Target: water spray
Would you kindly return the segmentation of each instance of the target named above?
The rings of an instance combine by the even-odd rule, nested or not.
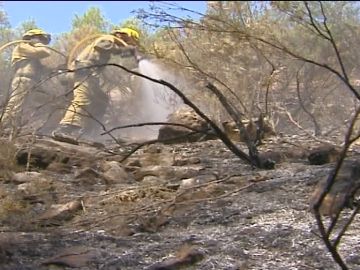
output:
[[[130,116],[127,120],[130,124],[137,122],[145,123],[146,122],[165,122],[168,120],[168,116],[176,110],[182,102],[178,97],[165,86],[150,81],[144,78],[139,78],[139,84],[140,86],[138,90],[134,92],[135,98],[130,115],[134,115],[134,117]],[[139,63],[139,72],[149,77],[156,79],[161,79],[173,83],[179,79],[177,75],[173,74],[167,69],[162,67],[158,64],[145,57],[141,57],[138,59]],[[160,125],[157,126],[144,126],[133,128],[123,132],[123,134],[129,132],[128,136],[141,140],[157,139]],[[120,123],[124,125],[128,123]]]

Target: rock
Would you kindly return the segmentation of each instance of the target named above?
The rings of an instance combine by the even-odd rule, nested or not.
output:
[[[334,146],[330,145],[324,145],[326,146],[322,146],[315,148],[313,148],[308,156],[308,158],[310,165],[322,165],[328,163],[336,162],[339,156],[339,150],[337,150]]]
[[[173,177],[174,175],[174,171],[172,167],[166,166],[146,166],[148,167],[143,167],[134,173],[134,177],[136,181],[142,181],[144,178],[145,177],[151,176],[156,177],[166,176]]]
[[[175,177],[173,178],[181,180],[180,179],[190,178],[199,175],[199,172],[204,169],[203,168],[202,166],[183,166],[179,167],[173,167],[174,169]]]
[[[259,154],[259,158],[262,160],[270,160],[274,162],[274,163],[278,163],[283,162],[286,158],[285,154],[281,152],[273,151],[270,150],[270,151],[263,152]]]
[[[95,178],[99,176],[100,174],[99,172],[94,169],[90,167],[84,167],[86,168],[79,169],[75,171],[74,176],[75,179],[84,178]]]
[[[191,157],[189,158],[184,157],[176,159],[175,159],[172,165],[176,166],[180,166],[189,165],[197,164],[201,163],[201,159],[197,157]]]
[[[136,167],[140,167],[142,166],[141,163],[140,159],[131,159],[129,158],[126,163],[126,166],[131,168]]]
[[[155,214],[155,215],[147,217],[140,217],[138,221],[139,224],[138,225],[137,230],[141,232],[146,232],[153,233],[158,232],[161,227],[169,222],[169,217],[165,216],[167,215],[159,214]]]
[[[17,184],[20,184],[34,181],[35,180],[45,180],[44,176],[41,173],[37,172],[18,172],[20,173],[16,173],[11,177],[11,181]]]
[[[126,171],[118,162],[114,161],[107,161],[103,163],[101,167],[104,172],[102,175],[103,179],[105,180],[107,184],[127,183],[131,182],[131,180],[130,176]]]
[[[86,266],[91,262],[98,256],[98,252],[94,249],[86,247],[78,246],[80,247],[69,247],[62,250],[56,255],[42,262],[43,265],[55,265],[68,267],[75,268],[85,267]]]
[[[74,201],[73,201],[63,204],[57,204],[53,205],[44,213],[39,217],[36,219],[39,221],[45,221],[47,222],[56,220],[57,221],[65,221],[71,219],[77,211],[81,209],[81,202],[78,200]]]
[[[140,169],[136,172],[134,174],[135,180],[140,181],[142,181],[145,176],[155,176],[168,181],[173,180],[179,180],[193,177],[199,174],[199,172],[204,168],[200,166],[184,166],[180,167],[176,166],[147,166],[149,167],[144,167]]]
[[[56,162],[52,162],[46,169],[49,171],[58,173],[63,174],[69,174],[72,170],[73,169],[71,165],[66,163],[60,162],[54,161]]]
[[[143,151],[145,152],[143,153],[148,153],[153,154],[160,153],[162,152],[164,147],[160,145],[153,144],[146,146]]]
[[[84,145],[74,145],[66,143],[53,140],[37,138],[30,146],[28,142],[29,138],[26,137],[19,139],[16,145],[19,150],[16,156],[17,161],[19,165],[25,166],[29,161],[32,168],[33,167],[42,169],[46,169],[51,163],[56,162],[78,166],[79,164],[83,165],[85,161],[89,162],[93,162],[97,158],[101,158],[105,156],[105,153],[93,147],[88,146]],[[30,155],[30,161],[27,160]]]
[[[36,167],[34,168],[46,169],[49,165],[52,162],[57,158],[57,154],[55,152],[46,150],[39,148],[35,148],[30,150],[26,148],[24,148],[19,151],[16,156],[18,164],[21,165],[26,166],[28,162],[29,162],[31,166]],[[30,161],[28,161],[29,155],[30,157]],[[29,154],[30,151],[30,156]]]
[[[193,265],[202,260],[205,256],[203,252],[193,247],[186,245],[182,247],[175,258],[170,258],[162,262],[153,265],[146,269],[148,270],[171,270],[187,268],[189,269]]]
[[[164,179],[162,179],[158,177],[150,175],[146,176],[144,176],[141,183],[144,185],[158,185],[165,184],[164,181],[165,183]]]
[[[195,178],[188,178],[190,179],[185,179],[181,181],[180,188],[181,189],[185,189],[193,186],[199,183],[198,182]]]
[[[206,174],[202,175],[197,175],[191,178],[181,180],[179,189],[187,189],[193,186],[217,180],[217,178],[215,174]]]
[[[25,195],[31,195],[44,192],[44,191],[49,189],[50,187],[51,189],[52,182],[53,181],[42,178],[38,178],[28,182],[26,182],[18,185],[18,190],[22,191]]]
[[[190,136],[185,136],[193,131],[184,127],[176,126],[164,125],[159,129],[158,140],[167,140],[163,143],[172,143],[191,142],[202,141],[206,140],[217,139],[216,135],[208,135],[204,133],[197,133]],[[175,123],[182,124],[197,130],[209,131],[208,123],[199,116],[189,107],[180,107],[177,111],[169,115],[168,120],[169,123]],[[177,137],[182,136],[181,139]]]
[[[163,145],[153,144],[154,145],[150,145],[144,149],[144,153],[141,157],[141,166],[148,166],[157,165],[159,164],[171,166],[173,164],[174,160],[174,154],[168,150],[164,149]]]

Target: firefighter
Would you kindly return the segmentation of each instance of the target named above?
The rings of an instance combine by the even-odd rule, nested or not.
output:
[[[102,35],[84,49],[73,62],[73,67],[75,70],[73,90],[74,88],[74,94],[73,99],[58,127],[53,131],[52,135],[54,139],[64,141],[75,141],[85,134],[91,134],[93,127],[93,121],[102,122],[104,116],[109,102],[109,97],[101,88],[100,79],[104,72],[104,67],[97,67],[97,65],[105,64],[109,62],[111,55],[119,55],[123,58],[130,58],[134,60],[133,62],[137,65],[137,48],[139,40],[139,33],[131,28],[116,28],[108,35]],[[95,66],[92,68],[85,68],[89,66]]]
[[[40,78],[44,71],[49,69],[39,61],[50,56],[50,51],[48,47],[45,46],[51,42],[51,35],[40,29],[31,29],[24,34],[22,38],[24,41],[19,43],[14,49],[12,53],[11,63],[13,70],[13,77],[11,83],[10,95],[8,101],[1,118],[2,128],[12,128],[12,134],[16,133],[21,125],[21,114],[24,102],[29,93],[35,89],[37,84],[40,80]]]

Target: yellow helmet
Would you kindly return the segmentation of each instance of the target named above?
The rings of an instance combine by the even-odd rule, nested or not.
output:
[[[40,35],[45,37],[48,41],[48,43],[49,43],[51,39],[51,35],[40,29],[34,28],[36,29],[32,29],[28,31],[23,35],[23,39],[26,40],[27,40],[34,36]]]
[[[134,39],[136,41],[138,41],[140,36],[138,32],[136,30],[129,28],[116,28],[111,31],[112,36],[113,35],[114,35],[118,33],[122,33],[126,34],[130,37]]]

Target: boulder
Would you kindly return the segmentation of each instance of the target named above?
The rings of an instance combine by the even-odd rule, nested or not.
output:
[[[328,145],[323,145],[316,148],[311,149],[309,154],[308,156],[308,160],[310,165],[322,165],[328,163],[336,162],[340,156],[340,150],[335,147],[336,146]]]
[[[209,140],[218,138],[214,135],[210,135],[203,133],[198,133],[186,136],[188,134],[193,132],[193,131],[184,127],[178,126],[164,125],[159,129],[158,140],[164,141],[164,143],[174,143],[193,142]],[[205,120],[204,120],[199,116],[189,107],[181,107],[173,113],[168,116],[168,123],[176,123],[185,125],[189,127],[197,130],[208,131],[209,127]]]
[[[139,181],[143,181],[144,177],[148,176],[152,176],[157,177],[164,180],[170,181],[174,181],[189,178],[196,176],[200,173],[200,171],[204,169],[202,166],[165,166],[157,165],[155,166],[149,166],[140,168],[139,170],[134,173],[134,176],[135,180]]]
[[[44,178],[44,177],[41,173],[37,172],[18,172],[20,173],[16,173],[11,177],[11,181],[15,183],[16,184],[20,184],[28,182],[31,182],[35,180],[43,180]]]
[[[103,171],[102,176],[104,180],[105,180],[107,184],[128,183],[129,183],[131,179],[129,175],[123,167],[116,161],[105,161],[101,166]]]

